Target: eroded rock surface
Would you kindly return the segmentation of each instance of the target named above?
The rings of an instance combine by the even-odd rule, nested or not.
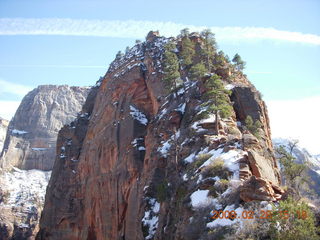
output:
[[[65,123],[69,123],[75,119],[83,104],[87,96],[89,89],[84,87],[77,87],[47,85],[40,86],[28,93],[23,99],[12,121],[10,121],[0,163],[0,240],[22,239],[34,239],[35,235],[39,229],[39,221],[44,202],[45,191],[48,183],[55,158],[56,152],[56,141],[58,132]],[[1,124],[5,123],[1,118]]]
[[[163,78],[163,60],[164,46],[169,40],[152,31],[148,36],[146,42],[139,43],[113,62],[100,85],[91,92],[79,117],[69,125],[63,127],[59,134],[57,144],[57,156],[49,184],[37,239],[65,239],[72,240],[85,239],[89,240],[100,239],[198,239],[208,231],[206,227],[214,227],[216,222],[207,223],[206,217],[212,209],[224,209],[231,206],[237,207],[243,201],[267,199],[271,201],[278,198],[279,175],[273,152],[268,118],[265,106],[258,93],[248,80],[228,64],[230,74],[221,74],[226,86],[234,92],[231,98],[234,110],[231,117],[221,120],[218,135],[214,133],[214,115],[204,119],[199,118],[202,108],[201,95],[204,89],[202,81],[190,81],[184,77],[184,87],[174,93],[166,94]],[[244,119],[249,115],[261,122],[260,139],[255,138],[245,130]],[[196,52],[202,49],[202,39],[194,33],[191,38],[196,44]],[[220,170],[212,173],[212,166],[220,162]],[[250,187],[252,181],[258,181],[260,188]],[[177,42],[178,56],[181,39],[170,39]],[[185,71],[181,69],[181,76],[186,76]],[[248,195],[240,194],[241,190]]]
[[[44,85],[36,88],[27,94],[23,99],[13,118],[10,122],[0,161],[0,168],[9,170],[13,167],[27,170],[31,169],[50,170],[52,169],[55,157],[56,140],[58,132],[64,124],[69,123],[74,120],[78,113],[81,109],[89,90],[88,88],[80,87],[70,87],[66,85],[59,86],[53,85]]]

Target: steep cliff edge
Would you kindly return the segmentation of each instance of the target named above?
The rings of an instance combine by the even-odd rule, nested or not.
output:
[[[40,215],[43,207],[46,188],[50,177],[54,161],[56,152],[56,141],[58,132],[65,123],[69,123],[74,120],[81,109],[89,91],[89,88],[83,87],[77,87],[47,85],[37,87],[26,95],[23,99],[14,117],[10,122],[7,130],[7,134],[0,162],[0,240],[15,239],[34,239],[35,235],[38,231]]]
[[[88,93],[89,89],[84,87],[70,87],[66,85],[59,86],[51,85],[44,85],[36,88],[27,94],[23,99],[8,127],[8,131],[1,156],[0,163],[0,168],[7,169],[14,167],[27,170],[31,169],[48,170],[52,169],[55,157],[55,148],[58,132],[64,124],[69,123],[76,117],[82,106]]]
[[[167,94],[163,78],[163,64],[164,46],[171,40],[177,45],[176,54],[181,50],[181,39],[160,37],[156,32],[149,32],[146,42],[137,44],[124,55],[116,58],[98,87],[94,88],[87,99],[81,115],[69,125],[63,127],[59,133],[57,143],[57,156],[49,184],[37,239],[88,239],[197,239],[208,233],[209,229],[222,225],[226,226],[239,223],[237,219],[223,222],[218,219],[213,221],[207,218],[211,210],[233,209],[239,211],[245,201],[257,200],[266,201],[275,201],[281,197],[282,191],[279,187],[279,173],[273,153],[268,116],[265,105],[257,91],[241,72],[235,70],[229,63],[225,63],[223,68],[214,68],[211,72],[219,75],[227,88],[232,90],[231,100],[233,108],[231,117],[223,119],[219,122],[219,134],[214,131],[214,115],[202,118],[203,106],[201,97],[204,92],[203,79],[190,81],[185,70],[180,68],[183,86],[175,92]],[[247,116],[260,121],[259,138],[252,135],[243,124]],[[199,55],[203,46],[203,39],[195,34],[191,38]]]
[[[2,152],[3,147],[7,132],[8,124],[9,126],[9,121],[6,120],[0,117],[0,152]]]

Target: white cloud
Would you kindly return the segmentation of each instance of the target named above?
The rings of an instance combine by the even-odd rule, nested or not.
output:
[[[27,93],[32,90],[32,87],[27,86],[19,84],[13,83],[0,79],[0,94],[4,93],[8,93],[20,96],[24,96]]]
[[[146,33],[151,30],[160,30],[161,34],[166,36],[170,36],[178,34],[180,30],[187,27],[192,31],[199,31],[209,27],[201,26],[187,25],[170,22],[135,21],[134,20],[120,21],[98,20],[55,18],[32,19],[14,18],[2,18],[0,21],[0,35],[56,35],[79,36],[117,37],[126,38],[141,38],[145,37]],[[315,45],[320,45],[320,36],[312,34],[306,34],[298,32],[283,31],[272,28],[244,27],[210,27],[215,34],[218,41],[235,41],[262,40],[284,41],[288,42],[305,43]]]
[[[11,120],[20,104],[20,101],[1,101],[0,99],[0,117],[5,118],[3,119]]]
[[[320,96],[315,96],[317,97],[313,97],[297,100],[269,101],[267,102],[268,108],[271,125],[272,137],[277,137],[298,139],[301,143],[300,145],[304,147],[313,154],[320,154],[320,124],[319,126],[320,113],[319,109],[320,103]]]

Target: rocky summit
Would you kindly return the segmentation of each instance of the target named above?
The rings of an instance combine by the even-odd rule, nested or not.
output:
[[[76,120],[65,126],[59,132],[57,142],[57,152],[51,178],[48,186],[37,239],[73,240],[120,239],[203,239],[219,226],[228,227],[241,221],[237,219],[211,219],[207,216],[213,210],[234,210],[240,213],[245,203],[254,200],[272,202],[281,198],[280,177],[273,151],[267,110],[260,94],[241,71],[241,64],[234,66],[221,54],[210,50],[206,45],[207,39],[196,33],[175,38],[161,37],[158,32],[150,32],[145,42],[138,43],[124,54],[118,54],[106,74],[90,92],[80,114]],[[231,106],[228,116],[221,115],[225,109],[211,111],[207,101],[212,78],[214,84],[223,83],[217,94],[222,96],[220,100]],[[21,123],[17,125],[15,116],[11,130],[24,131],[28,133],[11,133],[26,136],[32,130]],[[173,87],[168,88],[169,74],[173,69],[175,74]],[[29,163],[17,159],[13,164],[28,168]],[[33,113],[48,117],[55,113],[46,108],[45,113]],[[178,67],[169,68],[168,61],[177,62]],[[202,73],[202,61],[206,63],[206,71]],[[56,130],[61,126],[53,124],[49,128]],[[41,143],[32,145],[40,149],[44,147]],[[43,127],[40,120],[39,128]]]
[[[32,169],[47,170],[52,170],[55,157],[55,150],[57,134],[64,124],[69,123],[76,117],[82,106],[88,93],[89,89],[84,87],[70,87],[66,85],[59,86],[53,85],[42,85],[29,92],[23,99],[8,127],[8,131],[1,156],[0,165],[2,169],[8,169],[15,167],[26,170]]]

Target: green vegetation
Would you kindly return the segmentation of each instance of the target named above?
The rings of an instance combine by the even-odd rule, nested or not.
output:
[[[230,63],[230,60],[228,56],[224,54],[224,53],[222,50],[220,51],[216,54],[215,55],[214,61],[213,62],[215,67],[219,67],[220,65],[220,67],[225,66],[226,63]]]
[[[194,81],[199,80],[200,80],[204,77],[207,72],[207,70],[204,64],[203,63],[199,63],[195,65],[194,65],[190,68],[189,75],[190,75],[190,79]]]
[[[219,133],[219,125],[220,117],[225,118],[230,116],[232,112],[232,107],[230,101],[229,96],[231,93],[231,91],[225,89],[222,82],[219,77],[219,76],[215,74],[209,78],[205,83],[206,90],[207,90],[203,97],[203,101],[207,101],[202,105],[207,108],[206,112],[209,113],[214,113],[216,121],[215,122],[215,129],[217,136]]]
[[[118,51],[116,55],[116,59],[117,59],[121,58],[124,54],[120,51]]]
[[[168,182],[165,180],[163,180],[163,181],[157,184],[156,187],[156,198],[159,202],[163,202],[167,199],[168,193]]]
[[[176,47],[172,42],[170,42],[165,46],[164,61],[164,74],[163,81],[165,82],[165,86],[168,92],[172,91],[173,90],[175,91],[182,83],[181,78],[180,80],[179,65],[179,61],[177,55],[173,52]]]
[[[209,192],[208,195],[213,197],[216,198],[227,190],[229,186],[229,180],[225,179],[222,179],[218,181],[213,185],[208,188]]]
[[[238,71],[242,71],[245,67],[246,63],[242,60],[239,54],[237,53],[232,60],[232,61],[235,65],[235,66]]]
[[[216,44],[215,36],[211,31],[210,29],[205,29],[205,30],[200,33],[202,34],[200,34],[203,39],[204,44],[204,48],[202,50],[202,55],[204,58],[208,72],[211,72],[213,63],[212,64],[213,57],[216,52],[217,47]]]
[[[262,125],[260,121],[258,120],[255,121],[255,123],[250,115],[248,115],[245,120],[245,125],[246,129],[252,133],[252,134],[258,138],[260,138],[259,129],[260,129]]]
[[[197,158],[194,163],[194,167],[197,168],[198,168],[213,155],[209,154],[199,154],[197,157]]]
[[[305,173],[306,168],[305,164],[296,163],[296,158],[294,157],[292,152],[295,146],[294,144],[290,149],[290,152],[286,151],[286,149],[282,146],[278,147],[276,150],[277,155],[280,162],[282,166],[282,171],[285,177],[285,181],[288,188],[292,189],[296,197],[301,198],[300,193],[300,189],[304,183],[309,182],[308,178]],[[307,186],[304,187],[307,188]]]
[[[231,174],[229,170],[224,164],[224,160],[220,158],[217,158],[202,170],[202,175],[204,178],[209,177],[213,177],[217,176],[221,179],[227,179],[229,178]]]
[[[274,210],[272,215],[270,231],[269,231],[271,239],[280,240],[290,240],[294,239],[299,240],[307,239],[314,240],[319,239],[319,235],[317,235],[317,230],[315,224],[315,219],[314,215],[308,206],[305,202],[298,202],[291,198],[287,198],[289,199],[283,201],[279,201],[279,206],[277,207],[274,206]]]
[[[188,29],[184,29],[182,30],[181,31],[182,40],[181,43],[181,51],[180,53],[182,66],[186,67],[190,66],[193,62],[193,57],[195,56],[194,43],[190,40],[189,35],[189,31]]]

